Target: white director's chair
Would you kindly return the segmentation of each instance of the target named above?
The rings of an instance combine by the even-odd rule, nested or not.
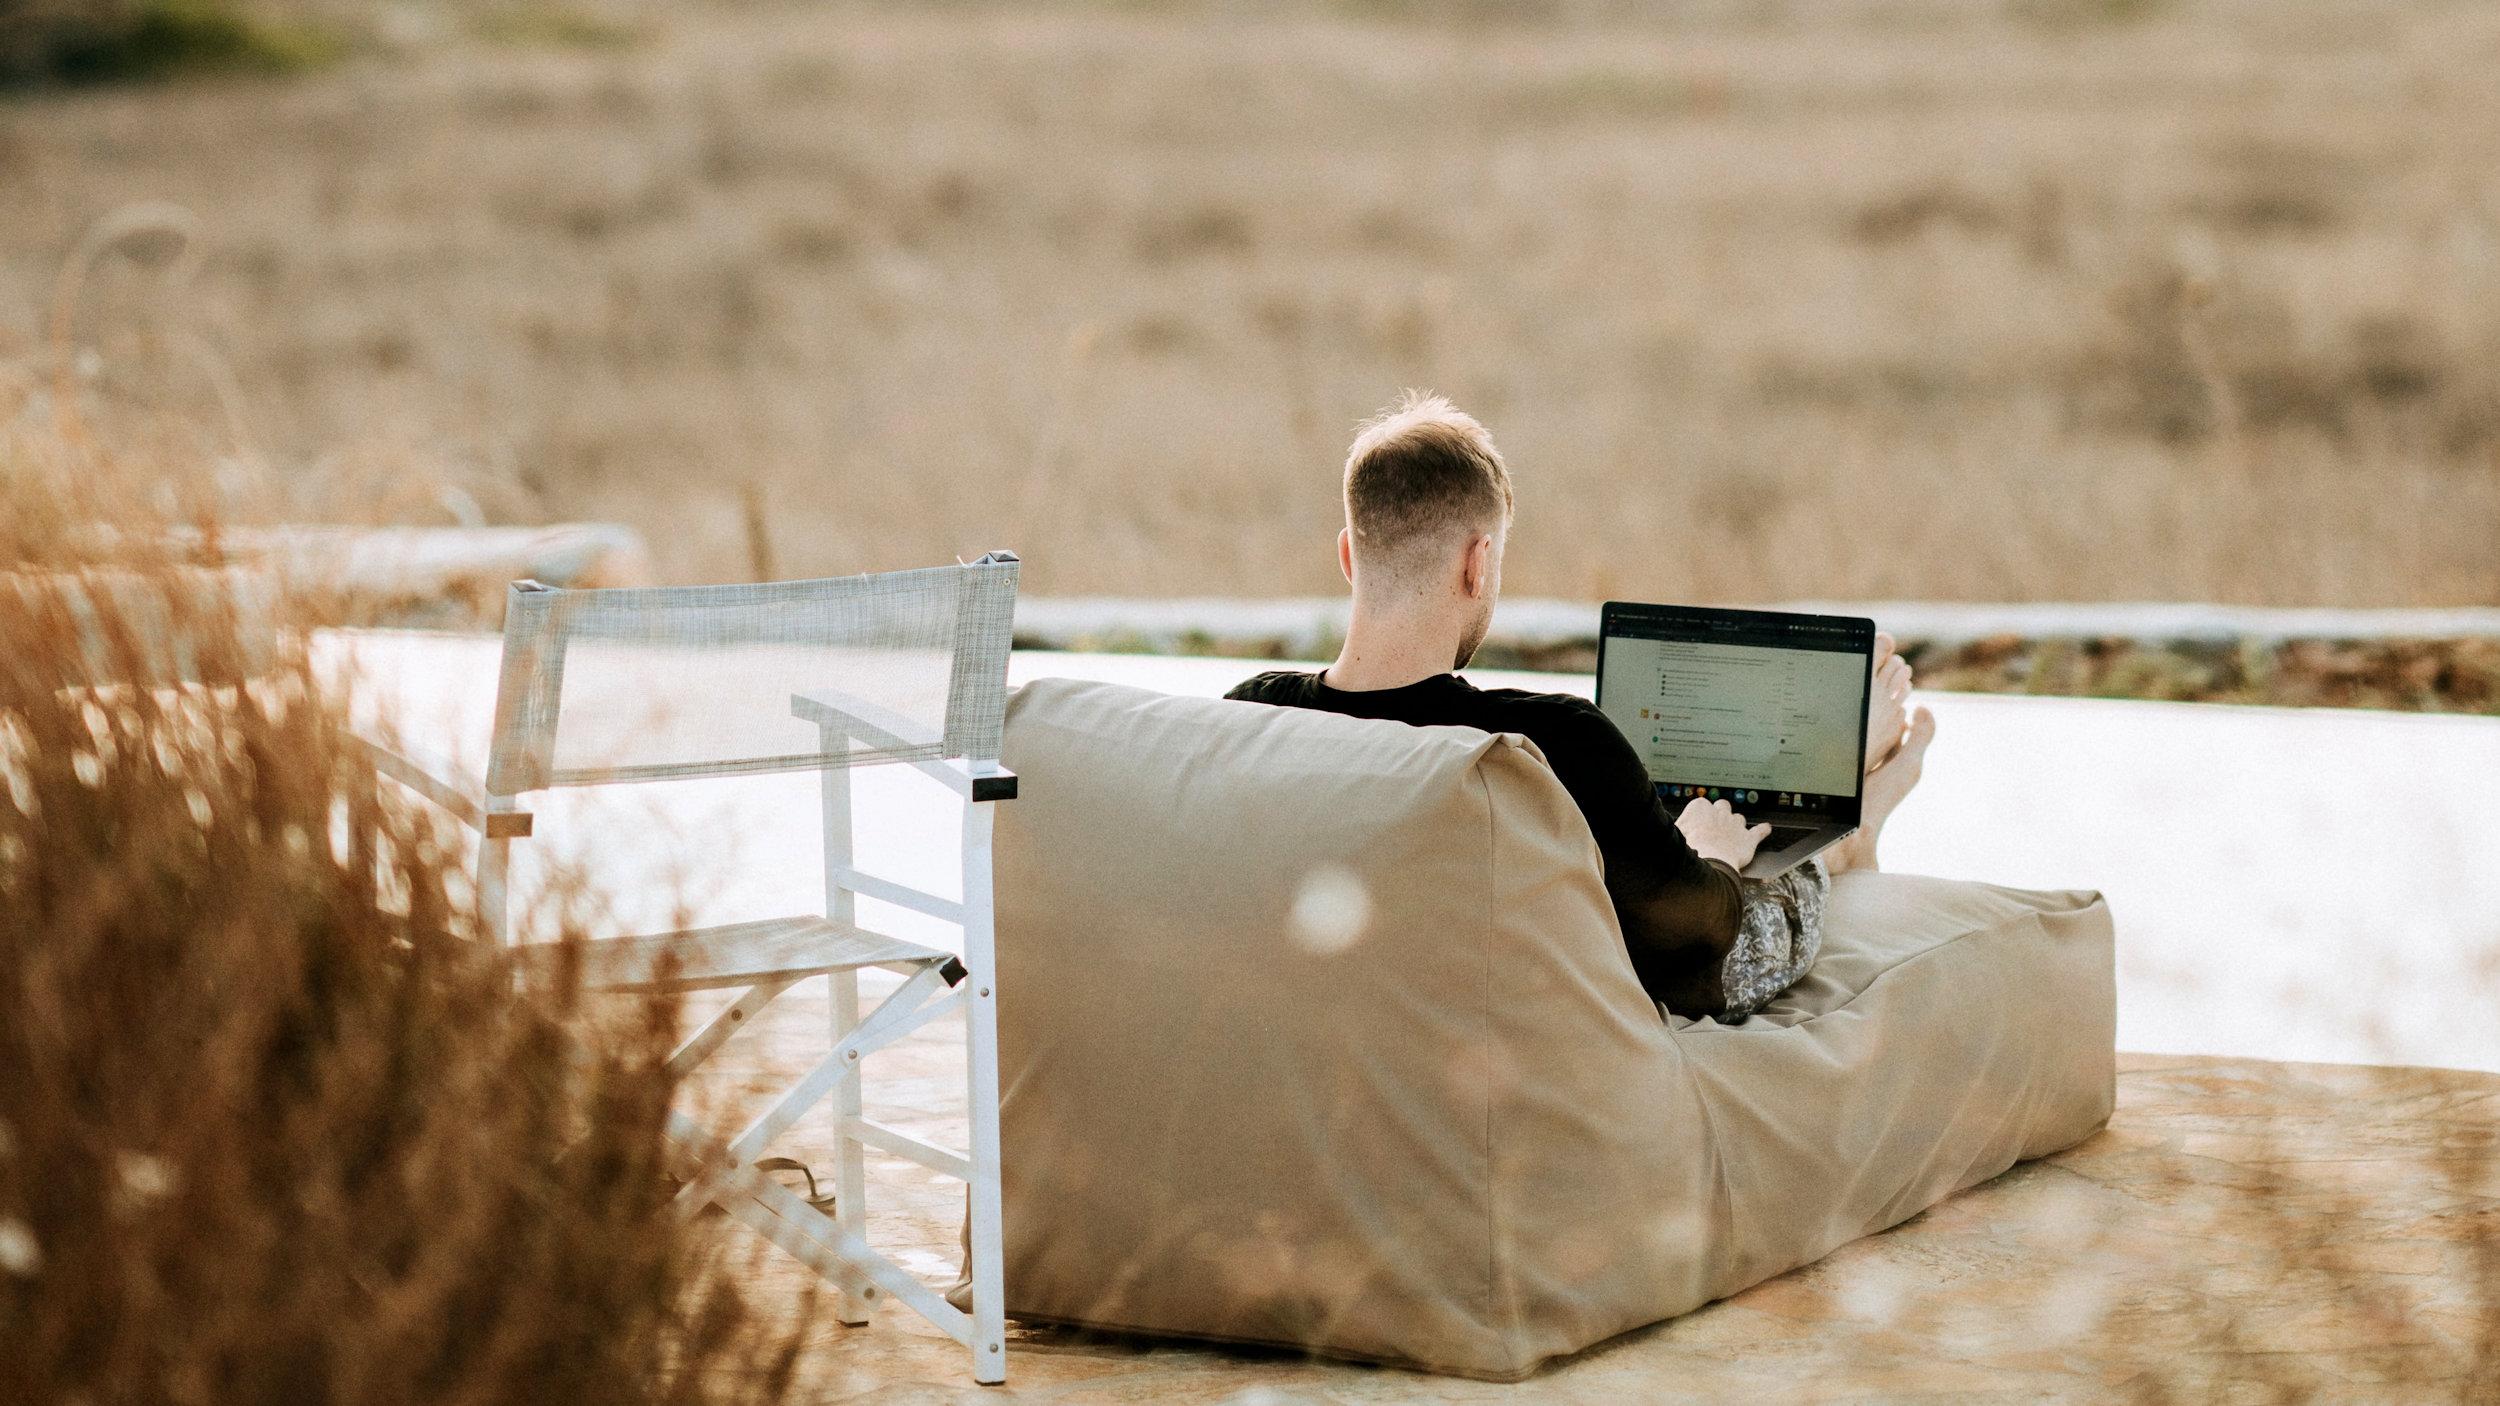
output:
[[[511,844],[534,828],[518,798],[548,788],[812,770],[821,774],[824,912],[585,944],[582,978],[594,991],[739,990],[739,995],[675,1051],[671,1072],[692,1070],[783,991],[814,975],[829,979],[833,1017],[829,1052],[743,1131],[721,1139],[681,1112],[669,1124],[687,1178],[679,1197],[690,1210],[714,1203],[834,1283],[841,1322],[864,1325],[882,1295],[903,1301],[971,1350],[975,1381],[1001,1383],[1005,1375],[990,802],[1014,797],[1016,778],[998,764],[1019,560],[996,551],[971,564],[828,580],[713,587],[562,591],[523,581],[509,591],[492,745],[484,777],[470,782],[399,747],[367,742],[378,770],[440,805],[478,832],[477,898],[489,931],[510,942],[506,878]],[[873,764],[907,764],[949,786],[963,801],[961,898],[947,898],[865,872],[854,862],[852,769]],[[866,1243],[864,1148],[871,1147],[968,1182],[972,1309],[969,1315]],[[971,1149],[964,1153],[931,1144],[862,1115],[861,1064],[870,1053],[960,1006],[967,1016]],[[829,1216],[755,1166],[767,1147],[828,1096],[836,1100],[835,1213]],[[855,901],[866,896],[959,926],[962,957],[862,926]],[[871,966],[902,974],[901,987],[863,1014],[859,972]],[[525,969],[556,958],[555,943],[516,947]]]

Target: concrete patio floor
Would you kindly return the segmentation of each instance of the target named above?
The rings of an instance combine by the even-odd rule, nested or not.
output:
[[[802,1400],[913,1403],[996,1401],[1200,1403],[1858,1401],[2486,1402],[2500,1399],[2500,1076],[2467,1072],[2126,1054],[2111,1126],[2075,1149],[2018,1167],[1899,1226],[1682,1318],[1623,1335],[1515,1385],[1489,1384],[1265,1353],[1011,1327],[1006,1388],[973,1387],[964,1350],[910,1313],[888,1307],[866,1328],[844,1328],[808,1306],[812,1277],[777,1252],[752,1261],[757,1298],[804,1334]],[[951,1280],[963,1202],[960,1185],[872,1152],[871,1241],[935,1282]],[[960,1146],[961,1032],[950,1021],[876,1056],[868,1081],[869,1116]],[[815,985],[782,1000],[712,1082],[734,1105],[791,1076],[823,1051],[825,1004]],[[793,1152],[825,1140],[828,1125],[810,1118],[788,1140]]]
[[[1275,1356],[1018,1331],[1008,1391],[1017,1399],[1159,1401],[1842,1399],[2500,1400],[2500,910],[2500,819],[2475,795],[2500,777],[2500,720],[1939,694],[1940,737],[1921,794],[1885,838],[1886,867],[2014,884],[2103,889],[2118,917],[2121,1073],[2118,1115],[2098,1137],[1955,1198],[1907,1224],[1684,1318],[1625,1336],[1517,1386],[1493,1386]],[[581,875],[626,930],[813,910],[819,899],[812,778],[776,776],[546,797],[524,879],[551,866]],[[808,1399],[891,1401],[1001,1399],[970,1385],[961,1350],[907,1313],[889,1309],[865,1330],[808,1318]],[[480,756],[492,700],[493,640],[378,633],[355,641],[358,663],[407,728]],[[955,859],[948,799],[931,782],[891,768],[859,775],[867,866],[946,892]],[[961,1035],[942,1023],[870,1063],[870,1116],[960,1141]],[[961,1190],[914,1166],[873,1155],[872,1239],[932,1279],[950,1279]],[[811,982],[735,1041],[709,1088],[728,1104],[787,1081],[823,1050],[824,998]],[[1019,654],[1014,676],[1092,676],[1177,692],[1215,693],[1264,665],[1220,660]],[[755,1271],[767,1300],[798,1313],[808,1277],[771,1255]],[[1479,683],[1586,689],[1585,677],[1478,675]],[[936,941],[947,934],[863,902],[863,918]],[[794,1154],[825,1140],[820,1114],[788,1140]]]

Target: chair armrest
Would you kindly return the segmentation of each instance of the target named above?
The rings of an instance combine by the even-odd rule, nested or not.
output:
[[[936,740],[926,737],[921,744],[911,742],[910,736],[926,728],[878,704],[836,690],[820,689],[792,694],[791,709],[795,717],[878,748],[900,750]]]
[[[842,737],[855,738],[877,748],[900,750],[915,745],[906,739],[919,725],[869,701],[834,690],[822,689],[792,694],[792,715]],[[916,763],[921,769],[940,778],[975,803],[1012,799],[1017,795],[1017,776],[994,760],[974,762],[925,761]]]
[[[381,776],[395,780],[489,838],[529,837],[533,829],[532,812],[493,809],[481,781],[466,774],[445,759],[402,746],[396,749],[361,734],[350,734]]]

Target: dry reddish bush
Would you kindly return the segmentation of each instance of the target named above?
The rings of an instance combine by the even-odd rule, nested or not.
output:
[[[574,994],[517,989],[497,947],[477,939],[454,855],[433,825],[380,799],[309,656],[300,618],[248,608],[194,569],[132,553],[100,566],[31,512],[11,512],[0,545],[0,990],[0,1400],[16,1402],[699,1402],[776,1400],[788,1390],[796,1344],[750,1315],[709,1221],[683,1221],[670,1209],[660,1147],[676,1010],[659,1002],[604,1016],[595,1041]],[[12,493],[61,490],[18,444],[0,447],[0,483]]]

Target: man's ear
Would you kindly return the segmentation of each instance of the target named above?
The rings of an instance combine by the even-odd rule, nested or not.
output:
[[[1342,529],[1337,540],[1339,565],[1342,573],[1350,585],[1353,581],[1354,575],[1353,567],[1351,527]]]
[[[1494,538],[1489,534],[1480,534],[1471,539],[1463,559],[1461,585],[1463,594],[1470,599],[1482,597],[1490,588]]]

